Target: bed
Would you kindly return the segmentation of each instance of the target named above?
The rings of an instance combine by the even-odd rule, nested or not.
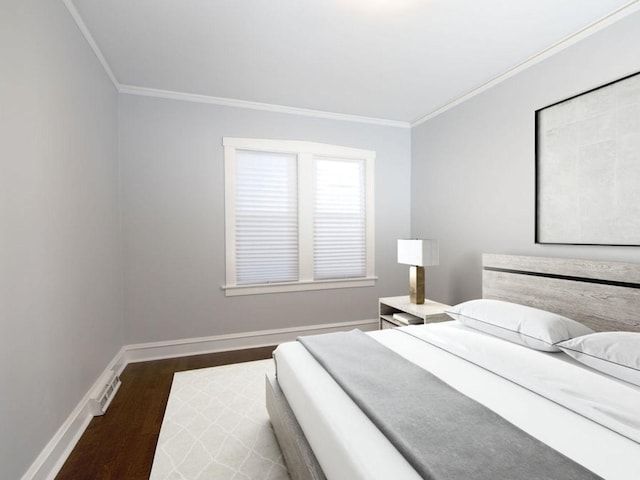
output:
[[[615,480],[637,478],[640,467],[640,387],[604,373],[576,360],[564,352],[552,353],[510,342],[452,319],[448,322],[372,332],[368,336],[434,376],[554,452],[597,477]],[[417,479],[426,477],[380,430],[300,341],[279,345],[274,354],[278,377],[267,377],[267,408],[292,479]],[[528,306],[571,318],[597,332],[617,331],[640,332],[640,264],[486,254],[483,258],[483,298],[489,303],[495,300]],[[421,403],[423,396],[409,401]]]

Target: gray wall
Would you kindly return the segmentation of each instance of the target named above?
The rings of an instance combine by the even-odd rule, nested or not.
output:
[[[411,222],[413,235],[440,239],[441,257],[440,266],[429,269],[427,283],[428,295],[443,302],[454,303],[481,296],[481,252],[631,261],[640,261],[640,249],[636,247],[538,245],[534,244],[535,201],[534,110],[640,70],[640,14],[634,14],[547,59],[506,81],[412,130],[412,201]]]
[[[0,473],[1,479],[16,479],[22,476],[124,343],[120,288],[119,222],[117,176],[117,93],[61,2],[4,0],[0,20],[0,230]]]
[[[148,342],[377,318],[377,297],[405,293],[408,271],[396,262],[395,239],[409,234],[410,129],[405,129],[129,95],[120,97],[120,140],[122,171],[123,233],[124,242],[126,343]],[[223,136],[304,140],[375,150],[376,226],[376,268],[379,279],[375,287],[232,297],[226,297],[220,287],[225,283]]]

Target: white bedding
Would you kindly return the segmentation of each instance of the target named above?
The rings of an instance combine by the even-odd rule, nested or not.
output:
[[[637,478],[640,467],[640,444],[583,416],[590,409],[598,421],[620,427],[624,434],[632,437],[640,432],[640,390],[594,372],[570,360],[562,353],[549,354],[532,350],[479,333],[453,322],[403,328],[417,336],[425,336],[442,346],[473,343],[473,348],[457,347],[459,354],[474,356],[473,361],[482,362],[495,356],[502,357],[497,366],[507,366],[507,376],[522,372],[526,377],[536,379],[524,388],[489,371],[396,329],[371,332],[372,337],[429,371],[466,395],[483,404],[527,432],[606,479],[624,480]],[[421,478],[306,350],[300,343],[290,342],[279,346],[275,352],[278,381],[323,469],[329,480],[350,479],[376,480]],[[567,408],[527,389],[537,385],[557,386],[562,402],[574,403]],[[581,411],[581,416],[568,408]],[[592,394],[595,388],[598,393],[597,398]],[[612,403],[616,410],[608,408]]]

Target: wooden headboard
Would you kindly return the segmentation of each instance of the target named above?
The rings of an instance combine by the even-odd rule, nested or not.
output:
[[[596,331],[640,331],[640,264],[557,258],[483,254],[483,298],[503,300],[539,308],[566,316],[584,324]]]

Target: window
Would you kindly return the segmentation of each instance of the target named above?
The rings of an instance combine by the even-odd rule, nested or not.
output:
[[[229,138],[224,138],[225,168],[226,296],[237,295],[374,285],[374,264],[373,162],[376,152],[308,142]]]

